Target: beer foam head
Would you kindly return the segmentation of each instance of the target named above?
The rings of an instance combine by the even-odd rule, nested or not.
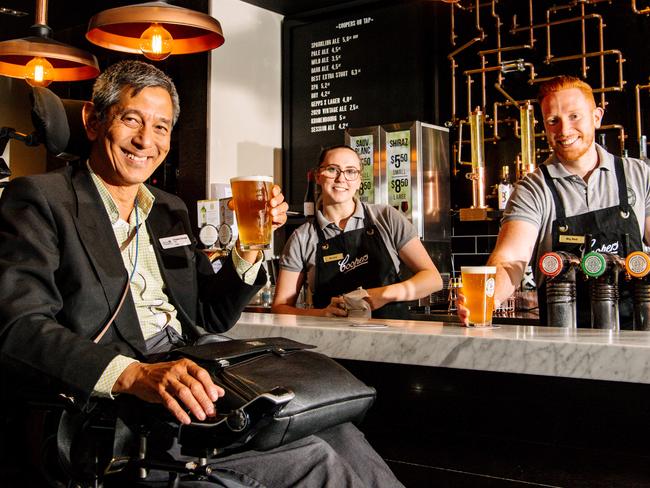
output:
[[[273,183],[273,178],[270,176],[260,175],[256,175],[258,176],[246,176],[234,177],[230,179],[231,182],[242,181],[262,181],[266,182]]]
[[[496,274],[496,266],[461,266],[461,273],[472,274]]]

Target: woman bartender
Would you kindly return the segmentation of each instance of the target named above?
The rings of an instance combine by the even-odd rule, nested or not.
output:
[[[272,309],[274,313],[327,316],[347,316],[347,306],[341,295],[361,287],[365,288],[369,296],[364,299],[369,303],[373,317],[394,318],[407,318],[408,309],[405,302],[424,297],[442,288],[442,278],[420,241],[414,226],[398,211],[389,205],[363,204],[355,197],[360,185],[360,158],[350,146],[335,146],[322,151],[316,175],[322,191],[315,218],[296,229],[287,242],[280,260],[280,269]],[[297,297],[306,278],[312,293],[313,309],[296,308]],[[414,274],[408,279],[400,282],[399,273],[402,262]]]

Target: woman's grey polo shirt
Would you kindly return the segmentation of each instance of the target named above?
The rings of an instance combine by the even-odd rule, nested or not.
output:
[[[365,204],[392,259],[396,270],[399,274],[401,264],[398,251],[414,238],[418,237],[416,229],[399,211],[388,205],[378,204]],[[315,264],[316,249],[318,244],[318,236],[312,222],[306,222],[294,231],[287,241],[280,259],[280,269],[297,272],[306,272],[307,279],[310,289],[314,290]],[[354,214],[348,219],[344,231],[323,216],[321,209],[317,209],[315,214],[316,224],[320,226],[326,239],[331,238],[342,233],[363,228],[363,209],[355,197],[356,206]]]

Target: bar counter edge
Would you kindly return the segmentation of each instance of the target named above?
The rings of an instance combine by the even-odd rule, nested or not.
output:
[[[615,331],[591,329],[568,329],[532,326],[506,325],[483,329],[462,327],[457,324],[403,320],[358,320],[263,313],[243,313],[239,321],[226,335],[238,339],[280,336],[317,346],[318,351],[334,358],[364,361],[546,376],[650,384],[650,333],[637,331]],[[354,324],[369,324],[377,327],[361,327]]]

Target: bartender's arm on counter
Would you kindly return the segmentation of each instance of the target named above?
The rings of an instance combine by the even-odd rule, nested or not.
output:
[[[488,260],[487,264],[497,267],[496,283],[494,299],[495,309],[515,292],[516,288],[522,280],[527,265],[533,253],[539,230],[536,226],[525,220],[511,220],[503,224],[500,230],[495,247]]]
[[[294,232],[284,248],[272,311],[278,313],[330,316],[347,316],[347,309],[341,295],[362,287],[368,292],[366,300],[375,317],[379,313],[396,318],[408,308],[403,302],[423,297],[443,288],[441,276],[418,237],[415,229],[399,211],[389,206],[364,204],[355,197],[361,182],[360,174],[361,164],[358,154],[350,146],[335,146],[322,151],[318,161],[317,180],[322,189],[322,196],[313,221],[307,222]],[[296,300],[306,279],[313,294],[314,309],[296,308]],[[414,275],[408,279],[400,282],[399,272],[402,262]]]

